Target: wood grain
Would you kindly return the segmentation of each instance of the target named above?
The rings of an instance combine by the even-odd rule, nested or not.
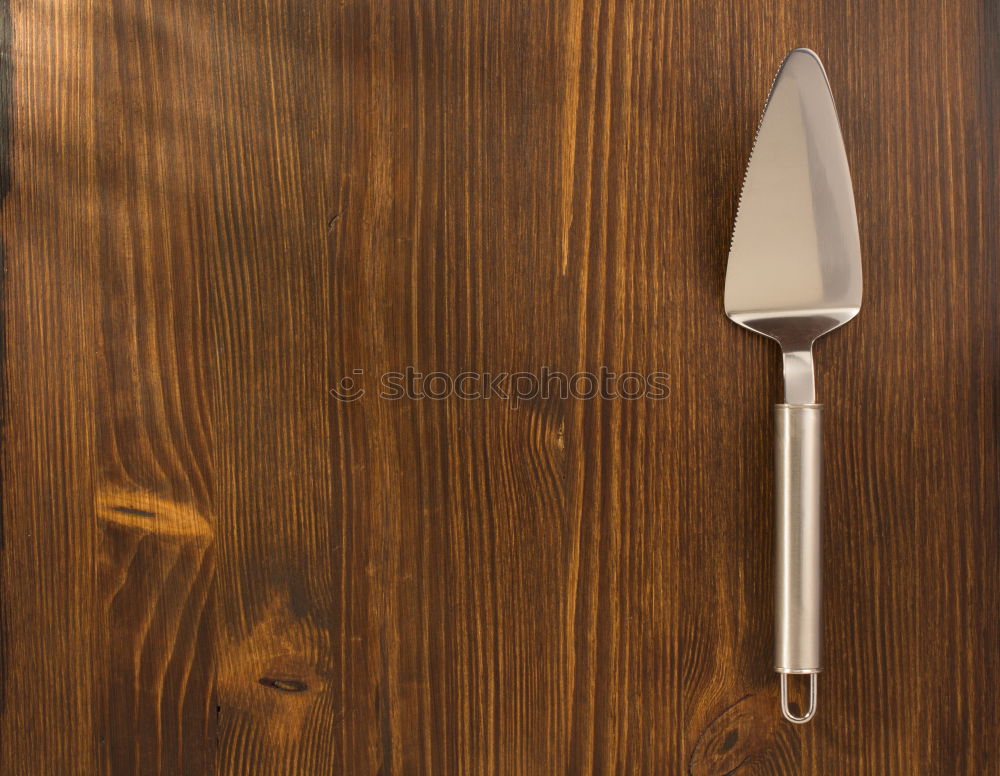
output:
[[[0,549],[0,772],[12,774],[824,774],[1000,774],[1000,546],[998,176],[1000,11],[994,2],[563,0],[343,0],[328,2],[149,0],[0,1],[0,196],[2,200],[2,545]],[[743,171],[773,71],[789,47],[817,49],[829,71],[854,176],[867,291],[861,316],[817,347],[819,394],[827,407],[826,654],[817,720],[801,729],[780,720],[771,652],[771,404],[780,399],[779,355],[768,343],[731,325],[720,310],[727,248]],[[411,366],[421,372],[668,371],[669,400],[379,400],[379,375]],[[329,391],[350,376],[367,392],[359,401],[337,402]]]

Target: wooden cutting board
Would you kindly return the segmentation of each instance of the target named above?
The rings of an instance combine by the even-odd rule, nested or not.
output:
[[[0,189],[3,193],[2,540],[0,579],[0,770],[5,774],[815,774],[825,776],[1000,773],[1000,554],[998,160],[1000,11],[995,3],[600,0],[4,1],[0,5]],[[721,298],[729,234],[756,122],[775,68],[792,46],[817,49],[830,73],[856,187],[867,293],[860,317],[818,344],[819,390],[827,408],[826,663],[816,721],[799,729],[781,720],[771,665],[772,519],[770,406],[781,398],[778,349],[726,321]],[[591,372],[669,373],[668,399],[379,398],[383,374]],[[337,401],[330,389],[367,391],[356,401]]]

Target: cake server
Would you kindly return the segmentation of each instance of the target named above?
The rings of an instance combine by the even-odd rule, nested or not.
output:
[[[782,714],[791,722],[804,723],[812,719],[817,707],[817,676],[821,669],[822,621],[821,617],[822,407],[816,403],[812,351],[813,341],[850,320],[859,312],[863,294],[859,235],[851,180],[839,123],[826,73],[817,55],[808,49],[795,49],[787,55],[772,85],[745,176],[728,259],[724,301],[726,313],[737,324],[778,341],[783,355],[784,403],[774,406],[776,520],[774,669],[780,674]],[[797,674],[809,676],[809,702],[803,715],[791,713],[788,698],[788,677]]]

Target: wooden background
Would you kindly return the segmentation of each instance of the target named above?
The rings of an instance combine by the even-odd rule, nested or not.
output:
[[[710,0],[5,0],[0,6],[0,141],[3,243],[2,564],[0,568],[0,773],[21,774],[823,774],[1000,774],[1000,467],[998,463],[1000,9],[995,1]],[[819,393],[827,408],[826,649],[817,720],[799,729],[781,721],[771,664],[771,406],[781,395],[777,348],[729,323],[722,312],[724,267],[740,182],[771,78],[786,50],[805,44],[823,56],[839,107],[857,194],[867,296],[860,317],[818,345]],[[377,375],[410,365],[421,371],[666,370],[673,391],[667,401],[379,401]],[[360,368],[370,394],[355,403],[334,402],[328,390]]]

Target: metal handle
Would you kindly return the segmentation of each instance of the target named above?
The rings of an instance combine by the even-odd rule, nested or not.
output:
[[[774,669],[781,674],[782,713],[790,722],[807,723],[815,713],[817,696],[816,674],[821,671],[822,612],[821,605],[822,461],[821,404],[780,404],[775,406],[775,455],[776,473],[775,642]],[[790,674],[810,674],[810,699],[806,713],[800,717],[791,713],[788,706],[787,681]]]

